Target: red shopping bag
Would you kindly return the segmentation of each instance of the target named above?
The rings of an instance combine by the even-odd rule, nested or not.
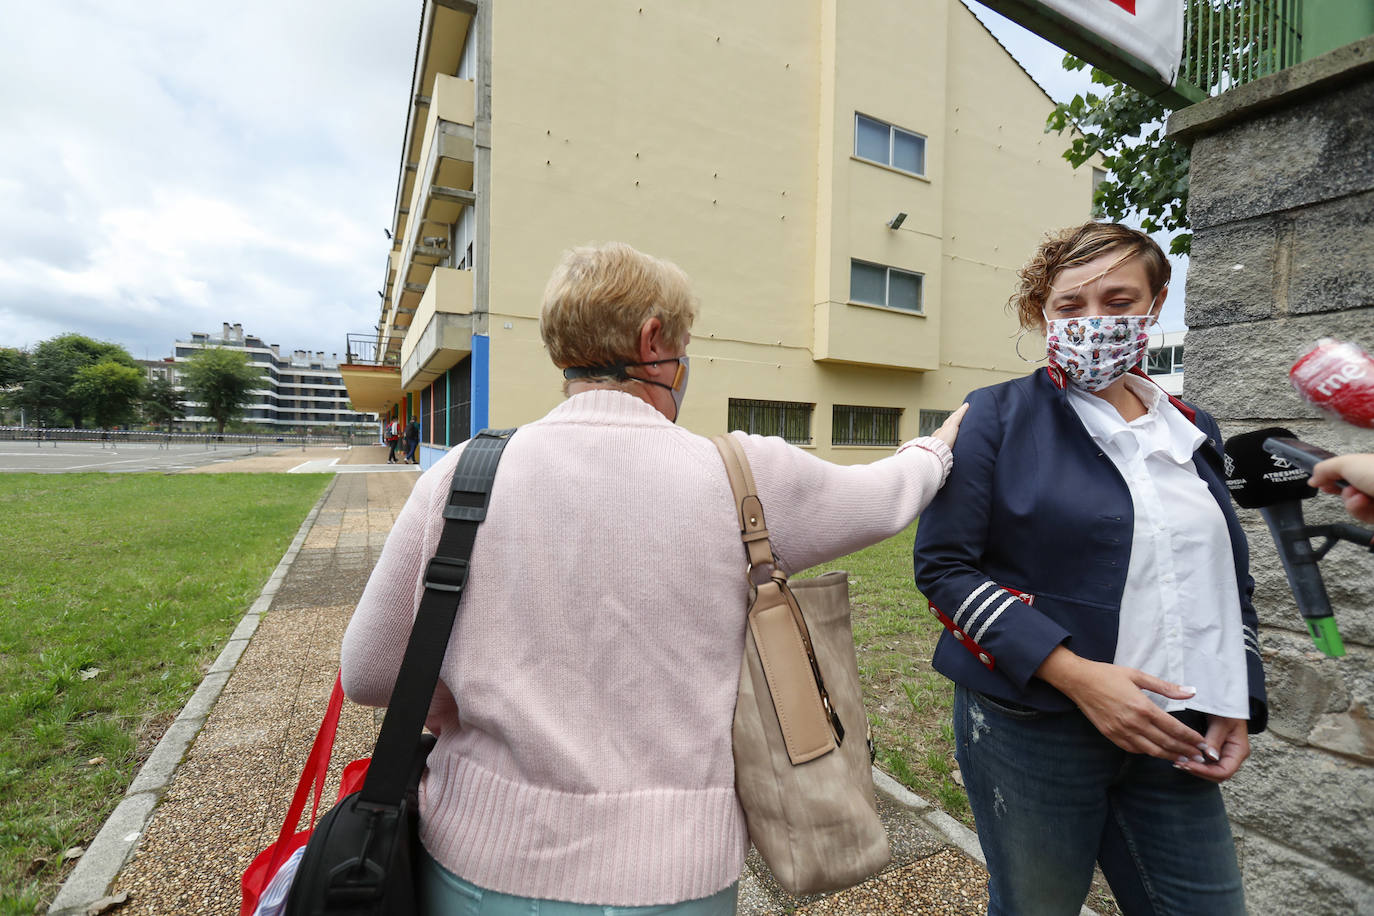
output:
[[[262,902],[265,911],[276,912],[284,903],[299,857],[292,858],[294,853],[305,846],[314,828],[334,743],[343,697],[341,678],[337,675],[326,712],[320,726],[277,840],[258,854],[242,875],[240,916],[254,916]],[[351,762],[344,769],[336,802],[362,787],[371,758],[363,758]],[[304,830],[296,831],[307,798],[313,794],[309,825]],[[286,874],[282,868],[290,862],[290,874]],[[271,887],[271,900],[263,899]],[[280,871],[283,880],[273,883]]]

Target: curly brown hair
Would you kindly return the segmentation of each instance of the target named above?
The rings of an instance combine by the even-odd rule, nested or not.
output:
[[[1063,269],[1082,265],[1108,252],[1119,251],[1123,260],[1139,255],[1143,260],[1152,296],[1157,296],[1171,278],[1171,267],[1160,246],[1145,233],[1121,224],[1090,221],[1080,225],[1049,233],[1018,273],[1019,284],[1008,302],[1008,308],[1014,310],[1023,329],[1034,332],[1043,328],[1043,311],[1053,280]]]

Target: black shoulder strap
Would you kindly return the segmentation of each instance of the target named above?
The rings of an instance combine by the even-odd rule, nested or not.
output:
[[[453,474],[449,499],[443,513],[445,522],[435,556],[429,561],[424,578],[424,591],[359,800],[379,804],[398,804],[403,796],[414,758],[416,744],[424,724],[468,574],[469,562],[478,526],[485,516],[497,467],[504,447],[516,430],[482,430],[468,442]]]

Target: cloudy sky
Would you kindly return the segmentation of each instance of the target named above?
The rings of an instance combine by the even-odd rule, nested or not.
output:
[[[67,0],[60,3],[11,3],[6,13],[6,48],[0,56],[0,108],[5,142],[0,143],[0,345],[26,347],[66,330],[120,343],[141,359],[170,355],[173,340],[232,321],[282,347],[342,353],[345,332],[366,330],[375,324],[390,220],[420,9],[420,0],[243,0],[226,6],[170,0]],[[970,5],[1054,98],[1068,98],[1087,83],[1082,74],[1065,74],[1058,65],[1063,53],[988,10]],[[1181,327],[1181,282],[1170,310]]]

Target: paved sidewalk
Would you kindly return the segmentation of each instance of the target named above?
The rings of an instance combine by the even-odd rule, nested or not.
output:
[[[161,745],[130,789],[130,798],[147,799],[122,816],[123,804],[92,847],[86,875],[73,875],[50,912],[77,913],[106,891],[98,863],[119,871],[112,890],[129,894],[119,913],[142,916],[231,916],[238,911],[238,878],[253,856],[275,837],[333,683],[342,633],[389,531],[416,478],[412,474],[358,473],[337,475],[271,582],[210,674],[205,689],[224,684],[218,699],[191,703],[167,734],[186,731],[165,753]],[[780,891],[755,853],[741,881],[739,914],[971,914],[986,912],[985,873],[978,863],[975,835],[880,773],[880,805],[893,843],[894,864],[880,876],[842,894],[798,900]],[[341,765],[371,751],[381,712],[345,702],[323,807],[332,802]],[[191,735],[195,739],[183,758],[180,752]],[[144,827],[152,802],[158,805]]]

